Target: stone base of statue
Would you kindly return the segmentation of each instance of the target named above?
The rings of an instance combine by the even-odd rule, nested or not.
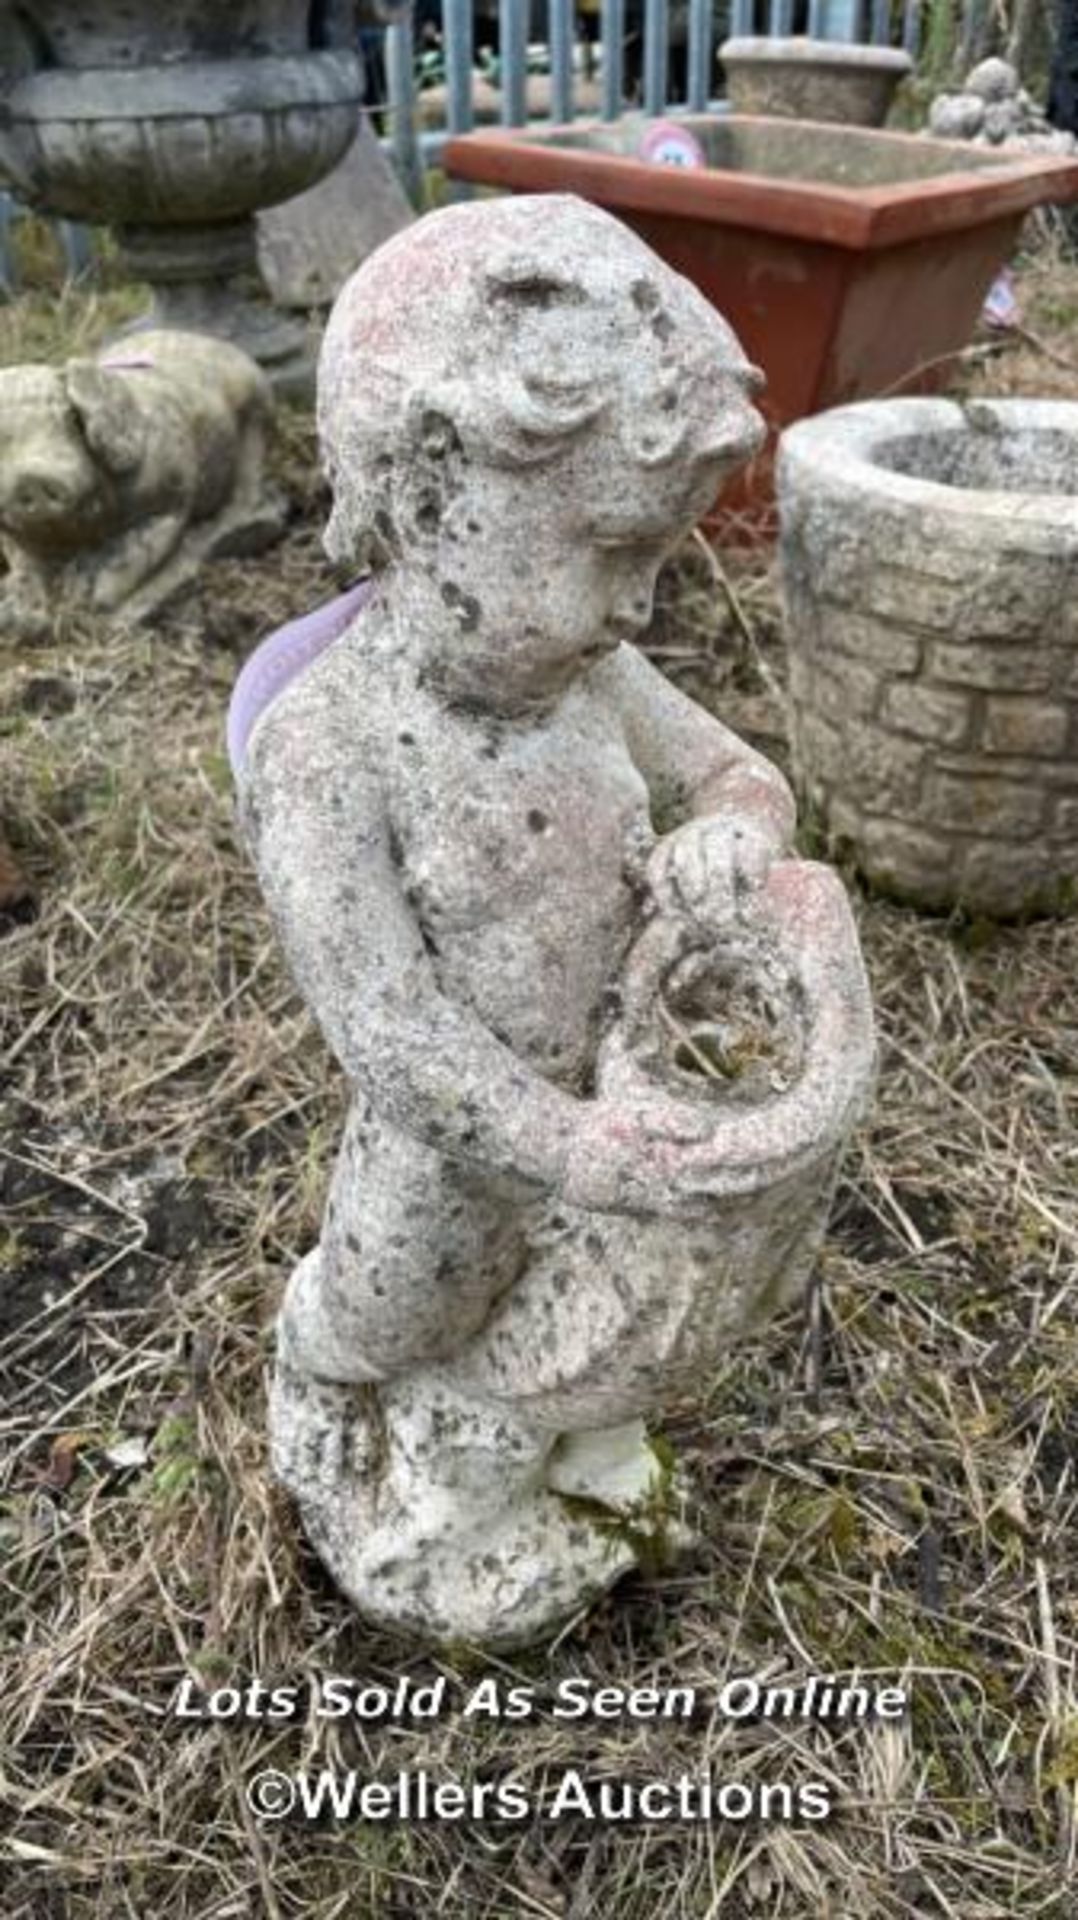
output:
[[[655,1527],[648,1513],[663,1479],[658,1460],[636,1428],[629,1431],[608,1490],[601,1475],[587,1472],[587,1436],[578,1436],[581,1468],[573,1494],[560,1490],[550,1437],[527,1429],[507,1411],[462,1395],[444,1373],[417,1374],[390,1388],[320,1382],[290,1363],[284,1342],[270,1398],[274,1472],[298,1501],[306,1531],[338,1584],[365,1617],[383,1626],[442,1642],[471,1642],[505,1650],[534,1641],[564,1625],[638,1562],[633,1532]],[[610,1436],[598,1435],[599,1464],[614,1450]],[[627,1499],[630,1481],[640,1490]]]

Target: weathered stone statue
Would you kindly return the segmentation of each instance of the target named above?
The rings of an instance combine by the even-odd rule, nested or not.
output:
[[[326,542],[334,558],[373,569],[372,588],[286,631],[247,667],[231,716],[244,819],[261,880],[294,973],[355,1091],[318,1245],[293,1273],[282,1308],[271,1414],[274,1461],[327,1565],[365,1615],[425,1634],[508,1646],[553,1630],[621,1574],[670,1515],[670,1474],[648,1442],[642,1420],[715,1376],[732,1341],[801,1287],[826,1215],[842,1142],[866,1096],[874,1050],[868,994],[844,891],[829,870],[788,857],[794,807],[778,772],[662,678],[631,643],[647,624],[659,565],[763,435],[748,398],[760,379],[704,298],[610,216],[566,196],[460,205],[427,218],[370,257],[337,300],[322,355],[319,420],[335,504]]]
[[[271,399],[266,378],[245,352],[208,336],[165,331],[141,334],[135,344],[57,366],[29,364],[0,370],[0,543],[10,569],[0,588],[0,622],[26,635],[40,631],[65,607],[120,613],[130,622],[144,619],[193,577],[207,557],[254,551],[276,537],[284,520],[280,505],[263,484],[262,455]]]

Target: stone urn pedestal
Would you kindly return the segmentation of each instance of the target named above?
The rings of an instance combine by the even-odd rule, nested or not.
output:
[[[778,470],[782,564],[789,644],[796,783],[835,852],[847,854],[874,886],[916,905],[1005,919],[1066,908],[1078,892],[1078,404],[1024,399],[976,403],[901,398],[837,410],[790,427],[781,441]]]
[[[224,10],[217,0],[188,0],[179,8],[111,0],[37,0],[0,22],[0,79],[5,100],[0,123],[0,167],[25,201],[53,215],[113,227],[132,276],[150,283],[155,297],[146,325],[214,333],[245,349],[263,365],[278,391],[306,391],[311,377],[305,326],[257,299],[254,213],[311,187],[335,165],[355,135],[363,71],[355,45],[354,8],[338,0],[319,8],[300,0],[243,0]]]
[[[730,110],[737,114],[771,116],[872,127],[884,126],[898,84],[914,69],[907,52],[875,45],[850,44],[803,37],[772,38],[748,36],[729,39],[720,47],[719,56],[726,74]]]

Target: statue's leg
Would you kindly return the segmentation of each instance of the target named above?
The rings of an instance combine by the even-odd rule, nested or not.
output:
[[[241,408],[235,427],[234,468],[228,493],[218,510],[192,530],[192,539],[197,541],[202,558],[247,557],[257,555],[281,535],[286,519],[286,501],[266,476],[266,411],[260,395]]]
[[[264,488],[266,441],[266,417],[261,404],[256,403],[244,408],[237,423],[233,501],[241,509],[253,509],[264,503]]]
[[[520,1418],[514,1408],[456,1383],[453,1358],[489,1317],[494,1298],[513,1285],[524,1265],[533,1208],[512,1186],[496,1191],[384,1123],[358,1100],[349,1118],[331,1188],[320,1245],[294,1272],[282,1307],[270,1419],[275,1472],[297,1499],[307,1531],[339,1584],[368,1617],[436,1637],[510,1645],[554,1629],[635,1563],[633,1547],[613,1524],[596,1524],[573,1461],[563,1463],[570,1485],[553,1492],[546,1470],[560,1436]],[[565,1499],[579,1484],[584,1500]]]
[[[524,1258],[523,1209],[517,1195],[472,1176],[420,1142],[387,1125],[358,1097],[350,1112],[329,1195],[319,1247],[299,1265],[287,1290],[280,1323],[281,1348],[293,1365],[318,1378],[341,1382],[383,1379],[446,1358],[463,1345],[484,1322],[494,1298],[518,1275]]]
[[[51,581],[43,567],[37,564],[25,550],[9,537],[0,536],[0,551],[7,562],[8,570],[0,586],[0,621],[20,638],[30,639],[39,637],[48,631],[53,611],[59,598],[60,572],[55,569]]]
[[[137,617],[163,603],[165,597],[186,583],[194,568],[181,547],[187,522],[182,511],[168,511],[148,518],[118,536],[92,563],[92,605],[103,613],[115,610]]]

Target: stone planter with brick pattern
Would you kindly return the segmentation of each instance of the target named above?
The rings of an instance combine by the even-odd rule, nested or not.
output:
[[[1078,403],[1017,400],[988,402],[901,399],[842,408],[799,423],[782,437],[778,469],[783,581],[790,649],[794,761],[800,794],[834,853],[848,856],[879,889],[922,906],[1003,918],[1060,910],[1078,901]]]

